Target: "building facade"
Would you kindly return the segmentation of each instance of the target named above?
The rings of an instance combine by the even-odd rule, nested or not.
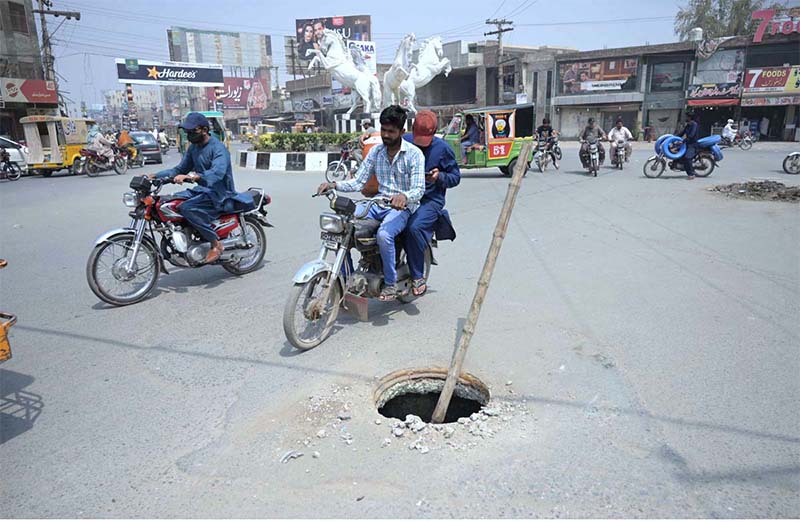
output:
[[[138,129],[150,129],[156,127],[160,127],[163,122],[163,118],[161,114],[161,103],[159,91],[155,90],[133,87],[133,103],[138,121]],[[103,92],[105,103],[105,124],[116,129],[120,129],[126,126],[125,115],[131,115],[126,90],[108,90]]]

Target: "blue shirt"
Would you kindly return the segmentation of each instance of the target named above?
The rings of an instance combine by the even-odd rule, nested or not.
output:
[[[178,165],[170,169],[161,171],[155,175],[160,178],[166,178],[173,177],[179,174],[187,174],[193,171],[200,176],[196,186],[180,193],[181,197],[190,197],[205,194],[209,197],[218,211],[232,211],[239,203],[245,205],[253,205],[252,196],[246,193],[238,194],[235,190],[230,156],[226,146],[214,136],[210,136],[208,141],[205,145],[197,144],[191,144]]]
[[[477,124],[473,123],[468,127],[466,131],[467,141],[474,143],[480,143],[480,135],[479,130]]]
[[[695,121],[688,121],[685,127],[680,136],[685,136],[687,145],[696,143],[698,139],[699,129],[699,124]]]
[[[434,137],[429,147],[419,147],[425,157],[425,173],[429,172],[436,167],[440,170],[436,182],[430,183],[426,182],[424,195],[421,200],[423,204],[429,201],[435,202],[444,208],[446,189],[456,187],[460,182],[460,170],[453,151],[449,144],[441,138]],[[413,143],[413,133],[407,133],[402,137],[407,141]]]
[[[379,185],[378,195],[388,197],[400,194],[406,195],[407,201],[407,206],[411,212],[415,211],[425,191],[425,159],[420,149],[405,140],[401,140],[401,147],[393,159],[389,159],[386,147],[382,144],[373,146],[353,179],[345,181],[336,181],[336,189],[345,192],[353,192],[361,190],[374,173]]]

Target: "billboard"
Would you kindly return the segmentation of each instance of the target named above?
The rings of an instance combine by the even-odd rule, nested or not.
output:
[[[348,47],[351,49],[357,48],[364,60],[363,67],[372,74],[377,76],[377,56],[375,43],[373,41],[347,40]],[[358,67],[361,64],[355,63]]]
[[[726,83],[711,83],[690,85],[686,95],[688,106],[694,106],[719,105],[738,105],[741,91],[741,85],[736,82],[728,82]]]
[[[794,66],[753,68],[747,70],[744,87],[744,93],[800,93],[800,65],[792,65]]]
[[[629,91],[637,89],[638,58],[631,58],[602,59],[590,61],[559,64],[559,93],[564,94],[579,94],[602,91]]]
[[[212,63],[230,66],[241,66],[257,68],[271,66],[271,36],[263,34],[204,30],[179,27],[172,27],[167,33],[170,56],[170,60],[178,62],[195,63]]]
[[[258,113],[267,108],[268,102],[267,90],[264,81],[259,78],[233,78],[225,77],[220,97],[220,100],[223,104],[224,109],[252,110]],[[215,99],[215,87],[207,87],[206,92],[207,97],[210,101]]]
[[[212,64],[195,64],[171,62],[161,62],[143,61],[135,59],[123,59],[117,58],[116,62],[118,79],[119,83],[126,83],[148,85],[174,85],[194,87],[223,86],[223,70],[222,65]]]
[[[325,28],[340,33],[346,41],[366,42],[371,41],[371,15],[354,15],[352,16],[339,16],[299,19],[295,23],[294,37],[291,48],[287,46],[286,53],[287,68],[291,74],[305,74],[305,70],[313,56],[308,56],[308,51],[318,49],[318,42]]]
[[[55,84],[51,81],[13,78],[0,78],[0,101],[7,103],[26,103],[31,104],[35,103],[58,104],[58,97]]]

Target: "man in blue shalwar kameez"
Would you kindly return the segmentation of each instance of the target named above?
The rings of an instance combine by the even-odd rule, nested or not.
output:
[[[195,187],[179,193],[175,196],[188,199],[179,206],[179,211],[193,227],[202,239],[211,243],[211,247],[203,263],[211,263],[218,260],[223,251],[223,247],[211,225],[220,215],[240,210],[251,210],[254,205],[252,197],[247,193],[239,193],[235,192],[230,155],[224,144],[210,134],[210,123],[204,115],[196,112],[188,113],[180,127],[186,131],[190,146],[181,161],[176,167],[156,173],[156,178],[173,178],[174,183],[181,184],[185,181],[197,183]]]

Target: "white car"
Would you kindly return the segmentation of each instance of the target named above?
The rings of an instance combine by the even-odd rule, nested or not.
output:
[[[27,172],[27,166],[28,148],[5,137],[0,136],[0,147],[5,148],[10,157],[10,161],[15,163],[20,167],[23,172]]]

